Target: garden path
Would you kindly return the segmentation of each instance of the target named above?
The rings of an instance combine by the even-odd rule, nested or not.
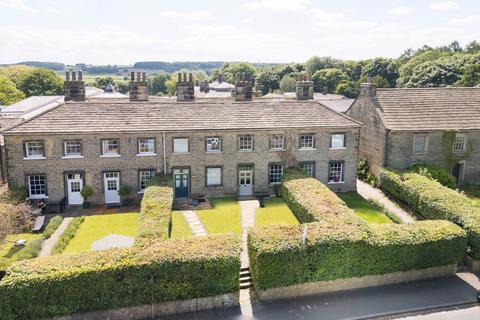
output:
[[[384,206],[388,210],[392,212],[397,215],[397,217],[401,219],[402,223],[409,224],[416,222],[407,212],[397,206],[379,189],[375,188],[368,184],[362,181],[357,180],[357,191],[363,198],[367,199],[371,199],[375,200]]]
[[[58,239],[63,233],[73,218],[71,217],[65,217],[59,227],[56,230],[50,237],[43,242],[41,250],[39,254],[39,257],[43,257],[51,255],[51,253],[52,249],[58,240]]]
[[[248,267],[249,265],[248,259],[247,240],[247,228],[255,226],[255,214],[256,208],[260,206],[258,200],[247,200],[243,201],[239,201],[241,211],[242,231],[242,242],[241,261],[242,267]]]
[[[198,236],[207,235],[207,232],[204,226],[195,212],[196,211],[188,210],[183,210],[182,212],[185,218],[185,219],[189,226],[195,236]]]

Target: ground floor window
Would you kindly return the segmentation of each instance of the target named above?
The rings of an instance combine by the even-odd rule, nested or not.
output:
[[[206,186],[209,187],[221,186],[222,184],[222,168],[220,167],[211,167],[206,169]]]
[[[300,162],[300,167],[308,176],[313,177],[315,176],[315,163],[313,162],[302,162],[301,164]]]
[[[269,167],[269,171],[268,180],[269,184],[274,185],[280,184],[283,173],[283,165],[281,164],[270,164]]]
[[[32,198],[44,198],[47,196],[46,183],[46,176],[44,175],[30,175],[26,178],[28,179],[28,183],[29,197]]]
[[[329,163],[328,182],[331,183],[339,183],[344,182],[344,162],[338,161],[331,161]]]
[[[156,175],[156,171],[154,170],[139,170],[139,176],[138,174],[139,180],[139,184],[138,182],[139,187],[139,191],[143,191],[145,190],[147,181]]]

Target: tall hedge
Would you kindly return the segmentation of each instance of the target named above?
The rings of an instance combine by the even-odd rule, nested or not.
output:
[[[9,269],[7,275],[0,283],[0,309],[1,319],[34,319],[74,313],[108,309],[120,307],[155,303],[180,299],[190,299],[234,292],[239,289],[238,272],[240,268],[239,250],[240,246],[238,237],[232,234],[178,240],[158,241],[146,247],[136,247],[129,249],[115,249],[75,254],[66,254],[30,260],[16,264]]]
[[[293,212],[301,222],[310,222],[299,226],[259,227],[249,230],[248,241],[251,274],[256,288],[261,290],[307,282],[322,281],[411,270],[458,263],[463,257],[466,244],[466,234],[461,228],[447,221],[426,221],[408,225],[383,225],[369,224],[357,216],[328,188],[317,180],[307,177],[298,170],[288,169],[284,175],[282,185],[282,195]]]
[[[424,176],[414,173],[409,173],[399,174],[389,170],[384,169],[380,174],[380,180],[381,188],[408,204],[412,208],[426,219],[445,219],[461,226],[468,234],[469,254],[475,259],[480,259],[480,208],[474,205],[468,197],[439,183]]]

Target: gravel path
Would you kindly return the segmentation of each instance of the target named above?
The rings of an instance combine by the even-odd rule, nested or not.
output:
[[[195,236],[200,236],[207,235],[207,232],[205,228],[195,212],[196,211],[188,210],[183,210],[182,212],[190,228]]]
[[[39,257],[43,257],[51,255],[51,252],[53,247],[56,243],[58,239],[65,230],[73,218],[71,217],[65,217],[59,227],[56,230],[51,236],[51,237],[47,239],[43,242],[41,250],[39,254]]]
[[[408,224],[414,223],[415,221],[407,212],[397,206],[379,189],[375,188],[368,184],[362,181],[357,180],[357,191],[363,198],[368,199],[373,199],[380,203],[388,210],[392,212],[398,216],[403,223]]]
[[[242,267],[248,267],[249,265],[248,259],[247,242],[247,228],[255,226],[255,211],[259,206],[258,200],[248,200],[244,201],[239,201],[241,211],[242,231],[242,242],[241,261]]]

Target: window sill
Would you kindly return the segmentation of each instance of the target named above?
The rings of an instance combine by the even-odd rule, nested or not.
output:
[[[222,185],[218,185],[216,186],[206,186],[206,189],[209,190],[223,190],[223,186]]]
[[[341,147],[339,148],[329,148],[329,150],[346,150],[346,147]]]
[[[174,152],[171,154],[176,155],[189,155],[192,153],[188,152]]]
[[[23,160],[44,160],[47,158],[45,157],[24,157]]]
[[[421,153],[411,153],[414,155],[426,155],[427,153],[428,152],[425,152]]]
[[[276,186],[280,186],[281,185],[280,181],[279,183],[269,183],[269,186],[274,187]]]
[[[339,184],[344,184],[345,182],[344,181],[338,182],[330,181],[326,183],[330,185]]]
[[[81,155],[68,155],[66,156],[62,156],[62,159],[82,159],[85,157]]]
[[[315,148],[299,148],[299,151],[314,151],[317,149]]]
[[[136,193],[138,194],[144,194],[144,190],[141,190]]]
[[[36,195],[32,196],[29,196],[28,199],[33,200],[49,199],[48,198],[48,196],[44,195]]]
[[[140,153],[135,155],[138,157],[154,157],[158,155],[155,153]]]
[[[119,154],[103,154],[99,156],[102,158],[117,158],[122,156]]]
[[[285,149],[269,149],[269,152],[284,152],[288,150]]]
[[[243,152],[247,153],[255,151],[252,149],[248,150],[238,150],[238,152]]]
[[[223,151],[205,151],[205,154],[219,154],[223,153]]]

